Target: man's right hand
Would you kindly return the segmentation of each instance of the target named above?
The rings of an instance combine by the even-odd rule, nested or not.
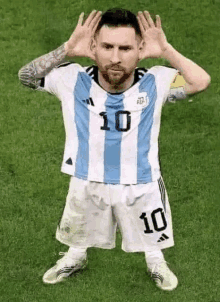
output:
[[[93,10],[83,24],[84,13],[81,13],[79,17],[78,23],[73,33],[70,38],[65,44],[66,55],[69,57],[88,57],[94,60],[94,56],[91,51],[91,46],[92,38],[94,35],[99,22],[101,20],[101,16],[102,12],[100,11]]]

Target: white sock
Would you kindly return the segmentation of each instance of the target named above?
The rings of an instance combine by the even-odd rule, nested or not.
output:
[[[155,264],[161,262],[161,261],[165,261],[164,256],[161,250],[160,249],[156,249],[154,250],[149,250],[145,251],[145,257],[148,268],[152,268]]]
[[[87,248],[76,248],[70,247],[68,251],[68,255],[72,258],[76,259],[80,258],[84,258],[86,256],[86,252]]]

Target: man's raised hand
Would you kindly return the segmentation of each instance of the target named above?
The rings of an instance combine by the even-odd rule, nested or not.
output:
[[[143,48],[140,55],[140,60],[148,58],[157,58],[161,57],[169,45],[169,44],[163,31],[161,25],[161,21],[159,15],[156,16],[156,25],[150,16],[149,12],[145,11],[144,12],[139,12],[137,16],[137,18],[140,28],[142,36],[143,42]]]
[[[69,40],[65,43],[66,55],[70,57],[88,57],[94,60],[94,56],[91,51],[91,46],[92,38],[94,35],[99,22],[100,21],[102,12],[94,10],[93,10],[83,24],[84,13],[81,13],[79,17],[77,25],[74,31]]]

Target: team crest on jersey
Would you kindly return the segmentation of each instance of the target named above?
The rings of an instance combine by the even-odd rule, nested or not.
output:
[[[147,95],[147,92],[142,92],[140,93],[139,93],[137,101],[137,105],[142,105],[140,106],[145,107],[149,105],[149,99]]]

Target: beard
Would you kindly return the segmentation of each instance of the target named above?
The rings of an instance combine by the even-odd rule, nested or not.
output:
[[[110,66],[112,67],[106,67],[104,70],[100,69],[100,71],[105,81],[111,85],[113,89],[118,89],[123,86],[123,85],[128,78],[132,75],[133,71],[133,70],[129,72],[126,72],[126,70],[120,67],[115,67]]]
[[[98,81],[101,87],[105,90],[113,93],[114,91],[117,92],[124,91],[131,87],[134,82],[135,76],[135,68],[136,68],[139,61],[138,56],[134,57],[135,56],[131,57],[125,61],[126,60],[122,60],[125,62],[112,63],[110,59],[106,60],[105,58],[104,61],[101,55],[101,58],[97,52],[95,55],[95,61],[98,68]]]

